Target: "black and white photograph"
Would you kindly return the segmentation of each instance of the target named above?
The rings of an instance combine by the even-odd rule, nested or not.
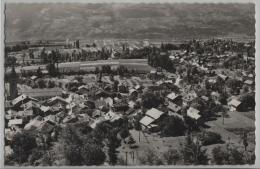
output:
[[[3,100],[4,142],[4,167],[62,167],[79,166],[83,167],[99,166],[106,167],[121,166],[125,167],[160,166],[166,167],[187,166],[254,166],[256,159],[256,79],[255,48],[256,36],[256,10],[254,1],[215,3],[211,1],[201,3],[175,2],[159,2],[127,1],[118,2],[61,1],[57,2],[45,1],[12,1],[4,0],[4,43],[3,82],[4,96]]]

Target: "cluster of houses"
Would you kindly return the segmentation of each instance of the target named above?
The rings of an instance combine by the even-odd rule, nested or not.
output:
[[[222,79],[222,84],[227,88],[225,82],[229,79],[240,79],[243,85],[248,87],[250,92],[254,92],[254,73],[249,71],[241,71],[240,78],[231,76],[227,73],[216,73],[212,76],[212,71],[215,71],[214,67],[217,65],[215,59],[219,61],[226,56],[218,55],[212,55],[203,59],[199,58],[195,53],[191,53],[187,56],[183,51],[172,52],[169,57],[172,61],[197,68],[198,72],[203,72],[203,78],[205,79],[197,84],[189,84],[185,78],[188,73],[170,73],[163,70],[152,70],[146,77],[152,79],[151,85],[146,85],[138,84],[134,86],[130,86],[126,83],[116,83],[115,80],[107,81],[102,81],[100,77],[96,82],[90,83],[80,83],[76,80],[72,81],[64,88],[57,87],[40,89],[38,88],[23,90],[18,97],[5,102],[5,137],[7,149],[10,149],[9,144],[13,137],[17,132],[24,131],[32,132],[47,139],[53,140],[57,139],[57,126],[60,127],[69,123],[86,122],[90,128],[95,129],[97,125],[103,122],[108,121],[112,123],[122,120],[126,116],[131,124],[137,122],[142,125],[142,130],[156,131],[159,128],[161,117],[168,116],[175,116],[182,120],[186,117],[188,117],[197,123],[203,120],[203,112],[192,105],[202,100],[207,106],[212,101],[217,105],[221,105],[221,93],[213,86],[218,85],[218,79]],[[162,103],[149,109],[144,109],[142,105],[142,97],[147,91],[163,99]],[[229,111],[239,111],[243,104],[239,97],[229,96],[226,100]],[[206,84],[210,87],[210,92],[202,93],[198,92],[200,88],[205,88]],[[35,76],[30,78],[34,80]],[[234,72],[239,70],[231,70]]]

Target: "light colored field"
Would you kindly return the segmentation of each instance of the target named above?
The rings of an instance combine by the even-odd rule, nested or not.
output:
[[[159,154],[157,155],[160,155],[164,152],[171,148],[179,149],[180,147],[180,143],[183,143],[185,138],[184,136],[176,137],[162,137],[161,139],[159,135],[155,133],[151,134],[140,132],[140,142],[139,139],[139,131],[134,130],[130,130],[130,132],[136,142],[137,148],[133,149],[130,148],[129,145],[123,143],[117,150],[119,151],[119,152],[118,156],[121,158],[126,159],[126,151],[128,155],[127,162],[128,160],[128,165],[139,165],[139,161],[138,158],[142,156],[143,156],[145,150],[149,148],[153,150]],[[129,154],[134,153],[134,158]]]

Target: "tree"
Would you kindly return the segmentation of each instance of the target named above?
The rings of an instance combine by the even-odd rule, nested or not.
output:
[[[48,82],[48,86],[47,84],[48,88],[54,88],[55,86],[55,82],[51,80],[49,80]]]
[[[249,154],[247,154],[239,149],[237,146],[233,145],[232,145],[228,143],[225,147],[219,147],[221,146],[216,147],[212,150],[212,154],[213,158],[212,160],[214,164],[221,165],[240,165],[252,162],[251,160],[247,160],[251,158],[253,159],[253,155]]]
[[[186,128],[186,127],[183,120],[176,116],[169,116],[171,117],[164,118],[162,122],[162,127],[161,134],[164,136],[180,136],[185,134]]]
[[[46,88],[46,84],[44,80],[43,79],[39,79],[37,82],[39,88]]]
[[[49,63],[46,67],[49,73],[49,75],[53,76],[53,77],[57,75],[57,71],[54,64],[53,63]]]
[[[24,52],[22,55],[22,62],[24,66],[24,60],[26,56]]]
[[[226,81],[226,85],[231,89],[231,93],[238,93],[239,95],[239,89],[241,86],[241,81],[240,81],[236,79],[229,79]]]
[[[179,153],[176,149],[170,149],[164,153],[163,156],[166,161],[167,165],[176,165],[177,161],[181,159],[181,155]]]
[[[143,94],[142,97],[142,106],[148,109],[155,107],[156,107],[162,103],[162,101],[159,97],[154,94],[150,92],[147,92]]]
[[[227,105],[227,100],[228,96],[225,94],[221,93],[220,95],[220,99],[219,100],[222,105]]]
[[[42,73],[40,66],[39,66],[37,70],[37,74],[38,78],[41,78],[43,74]]]
[[[16,63],[17,60],[16,57],[8,56],[5,61],[5,67],[14,67]]]
[[[247,152],[248,141],[247,137],[248,139],[247,135],[249,134],[245,131],[244,131],[241,137],[241,138],[243,142],[245,152],[246,150]]]
[[[86,143],[88,144],[83,145],[82,150],[81,148],[80,154],[82,158],[83,165],[100,165],[104,163],[106,157],[104,152],[102,150],[100,146],[96,144],[92,144]]]
[[[202,147],[201,143],[199,141],[196,137],[192,137],[191,135],[188,135],[185,140],[185,142],[183,146],[181,143],[182,150],[181,150],[183,158],[185,164],[201,165],[205,165],[208,164],[208,158],[206,154],[206,149],[203,150]]]
[[[117,163],[118,157],[117,159],[116,149],[120,144],[120,140],[118,140],[116,136],[118,131],[117,131],[118,129],[116,128],[111,130],[110,131],[108,135],[108,145],[107,143],[108,148],[108,152],[109,162],[111,165],[115,165]]]
[[[113,84],[113,90],[114,92],[118,92],[118,89],[119,81],[115,80]]]
[[[65,143],[64,148],[64,152],[65,150],[64,154],[66,161],[67,165],[76,166],[82,165],[82,161],[83,161],[81,154],[81,146],[79,145],[74,144],[70,144],[66,145]]]
[[[15,134],[11,142],[11,147],[13,150],[13,156],[15,161],[21,163],[26,162],[29,156],[32,152],[33,149],[38,146],[37,145],[36,142],[35,137],[32,136],[28,134],[24,133],[19,133]]]
[[[242,95],[240,99],[242,103],[243,110],[247,111],[248,110],[254,110],[255,106],[255,97],[253,93],[248,94]]]
[[[66,127],[62,129],[59,140],[60,146],[62,148],[57,150],[62,150],[62,152],[56,152],[57,157],[58,156],[62,155],[66,162],[66,165],[78,166],[81,165],[99,165],[104,163],[105,158],[105,154],[102,150],[102,146],[100,142],[96,142],[90,134],[84,135],[81,129],[80,131],[78,127],[71,125],[67,125]]]

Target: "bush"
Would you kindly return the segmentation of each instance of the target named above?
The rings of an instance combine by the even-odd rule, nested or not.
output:
[[[228,161],[228,155],[227,151],[224,150],[223,151],[219,145],[218,147],[216,147],[212,150],[213,160],[215,164],[219,165],[223,165],[227,163],[226,161]]]
[[[139,158],[140,163],[144,165],[162,165],[163,163],[163,162],[160,157],[156,154],[156,152],[150,149],[146,149],[144,152],[144,154],[140,157]]]
[[[227,144],[226,147],[219,147],[221,146],[215,147],[212,151],[212,160],[213,164],[220,165],[237,165],[250,164],[254,164],[255,162],[255,154],[253,153],[249,153],[245,151],[240,150],[239,147]]]
[[[179,159],[180,161],[181,156],[177,150],[175,149],[169,149],[168,151],[163,154],[163,156],[165,160],[168,165],[172,165],[172,164],[176,165],[176,163]]]
[[[206,146],[208,145],[220,143],[222,142],[221,137],[221,135],[217,133],[213,132],[204,132],[200,134],[199,137],[202,142],[202,145]]]

